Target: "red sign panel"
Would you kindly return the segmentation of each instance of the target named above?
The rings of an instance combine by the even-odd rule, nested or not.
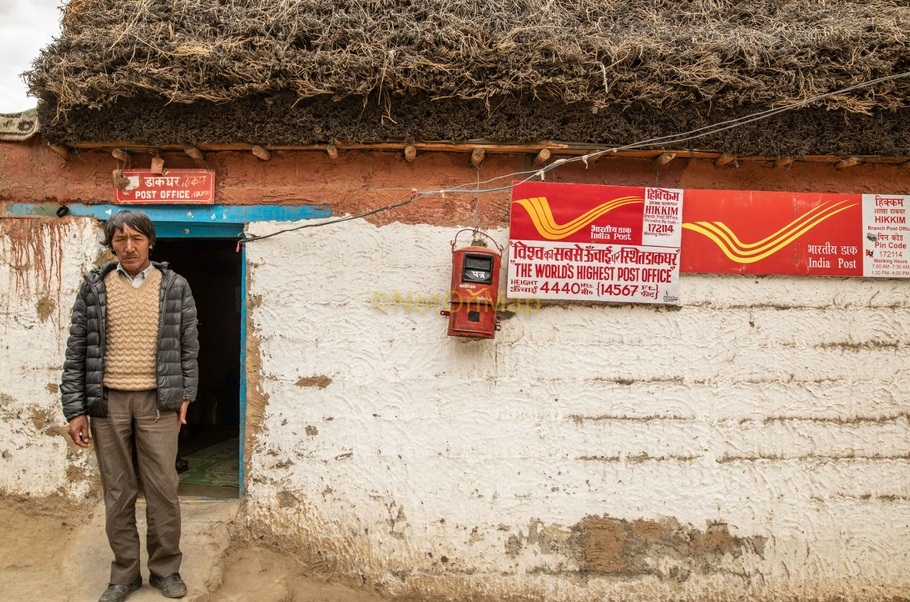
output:
[[[684,191],[675,189],[620,187],[539,183],[521,183],[514,188],[511,215],[507,294],[511,298],[527,298],[648,303],[677,303],[680,234]]]
[[[676,273],[683,272],[910,278],[910,195],[770,192],[715,190],[689,190],[538,183],[522,183],[513,190],[508,296],[549,298],[662,302],[652,296],[656,282],[661,299],[676,299]],[[660,263],[668,251],[678,253],[678,265],[660,265],[655,277],[653,261]],[[559,289],[556,295],[550,294],[555,285]]]
[[[123,170],[123,176],[129,181],[124,189],[116,189],[115,202],[119,204],[214,204],[215,171],[200,169],[167,169],[161,174],[154,173],[150,170]]]
[[[528,182],[518,185],[513,191],[513,204],[510,228],[510,238],[521,240],[557,240],[567,243],[619,243],[633,245],[642,245],[644,188],[637,188]]]
[[[683,272],[848,276],[863,276],[862,245],[863,202],[860,194],[838,194],[699,190],[686,190],[686,201],[683,217],[681,268]]]

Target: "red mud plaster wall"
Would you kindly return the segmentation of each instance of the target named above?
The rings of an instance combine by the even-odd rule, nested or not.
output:
[[[166,168],[202,167],[216,171],[216,202],[220,204],[330,204],[336,215],[352,214],[409,199],[412,189],[427,191],[467,185],[469,192],[426,197],[404,207],[370,217],[372,223],[429,223],[447,226],[473,224],[476,199],[471,189],[480,181],[504,175],[534,171],[531,154],[502,155],[488,154],[479,171],[472,166],[466,153],[423,153],[409,164],[400,152],[347,152],[334,159],[321,152],[273,152],[271,160],[263,162],[246,152],[210,152],[203,161],[195,161],[182,153],[163,153]],[[637,186],[661,186],[687,188],[910,194],[910,172],[896,165],[866,164],[839,171],[830,164],[795,162],[790,168],[773,168],[772,162],[744,161],[717,168],[712,161],[678,158],[664,167],[649,159],[616,158],[607,156],[586,165],[579,160],[546,173],[547,181]],[[82,152],[66,162],[38,139],[25,143],[0,143],[0,202],[33,203],[108,203],[113,201],[112,171],[122,165],[107,152]],[[508,222],[509,191],[481,194],[477,213],[482,227],[506,226]],[[130,168],[148,168],[151,162],[151,155],[132,155]],[[494,181],[481,186],[500,187],[523,175]]]

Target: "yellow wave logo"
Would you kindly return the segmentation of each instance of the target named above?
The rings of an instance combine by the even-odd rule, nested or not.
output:
[[[564,224],[558,224],[554,218],[547,199],[543,197],[535,197],[513,201],[526,210],[539,234],[549,240],[561,240],[581,230],[602,216],[620,207],[635,204],[640,204],[644,202],[644,198],[633,196],[626,196],[617,198],[601,204],[578,217]]]
[[[742,243],[734,232],[722,222],[706,222],[684,223],[682,227],[703,235],[713,241],[730,260],[743,264],[757,262],[777,252],[790,244],[799,237],[818,225],[841,212],[854,207],[858,203],[846,204],[850,201],[842,201],[825,203],[801,216],[769,236],[757,242],[751,243]]]

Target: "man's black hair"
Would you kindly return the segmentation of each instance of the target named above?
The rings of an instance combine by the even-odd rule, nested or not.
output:
[[[145,214],[139,211],[125,210],[112,215],[105,223],[105,238],[103,243],[105,246],[112,247],[112,240],[116,232],[122,232],[125,226],[129,226],[130,228],[139,232],[146,236],[149,240],[150,246],[154,246],[156,239],[156,233],[154,225],[150,218]]]

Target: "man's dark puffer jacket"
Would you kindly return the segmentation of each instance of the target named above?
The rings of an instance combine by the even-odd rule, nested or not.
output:
[[[116,268],[117,262],[109,262],[95,269],[85,276],[74,305],[61,386],[63,410],[67,421],[79,415],[102,417],[108,415],[103,399],[103,383],[105,348],[106,296],[105,276]],[[198,352],[197,313],[190,287],[185,279],[168,268],[166,263],[151,262],[154,266],[162,271],[157,359],[157,394],[159,411],[178,411],[184,398],[190,401],[195,400],[198,384]]]

